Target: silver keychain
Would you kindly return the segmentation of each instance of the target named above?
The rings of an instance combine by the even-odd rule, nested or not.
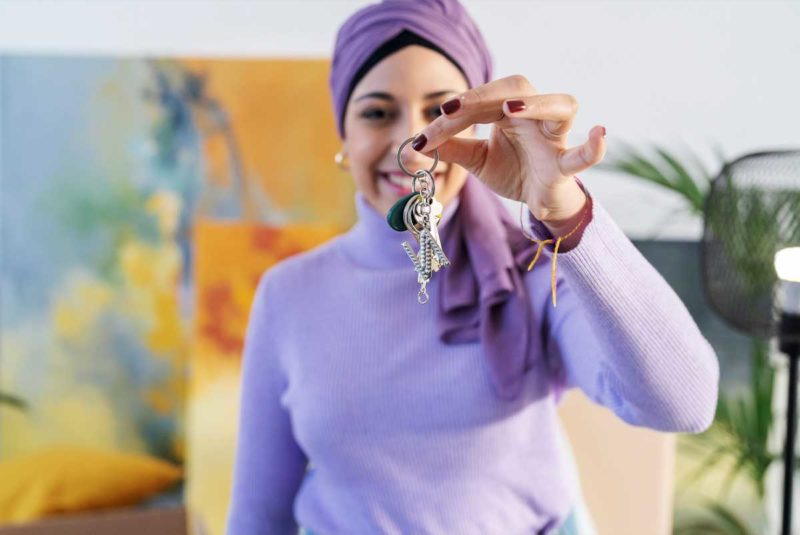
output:
[[[442,248],[438,230],[438,226],[443,210],[442,204],[434,198],[435,190],[435,183],[432,174],[439,160],[438,149],[434,153],[434,162],[430,170],[421,170],[411,173],[404,165],[401,158],[402,149],[416,137],[411,137],[400,146],[397,156],[399,166],[406,174],[412,177],[412,194],[403,207],[403,220],[406,229],[412,233],[419,245],[419,249],[416,254],[407,241],[401,244],[411,260],[418,275],[418,282],[421,286],[418,295],[419,303],[424,304],[428,302],[429,298],[426,287],[433,273],[444,267],[450,266],[450,262]]]

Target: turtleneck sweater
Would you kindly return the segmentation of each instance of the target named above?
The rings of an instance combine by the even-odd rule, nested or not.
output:
[[[227,535],[296,535],[299,524],[319,535],[552,534],[569,514],[579,487],[557,411],[564,390],[575,387],[631,425],[669,432],[701,432],[710,425],[715,411],[719,377],[717,357],[675,292],[625,235],[595,198],[591,219],[576,247],[558,254],[557,307],[550,301],[551,275],[549,262],[541,261],[523,276],[533,310],[531,334],[540,354],[524,372],[522,393],[514,400],[501,400],[493,393],[479,342],[448,345],[439,340],[436,324],[439,272],[428,282],[429,304],[417,303],[418,278],[400,242],[414,238],[390,229],[384,217],[357,191],[355,198],[358,220],[348,232],[269,267],[260,278],[251,309],[243,353],[239,424],[231,502],[227,522]],[[445,209],[438,229],[442,236],[458,212],[457,197]],[[535,219],[532,232],[548,232]]]

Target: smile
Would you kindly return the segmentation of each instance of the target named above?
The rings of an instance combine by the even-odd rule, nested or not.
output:
[[[394,171],[396,172],[377,172],[380,179],[385,181],[393,191],[399,195],[406,195],[412,192],[412,182],[413,178],[404,173]],[[444,177],[444,172],[435,172],[433,175],[435,183],[437,187],[441,185],[441,182]]]

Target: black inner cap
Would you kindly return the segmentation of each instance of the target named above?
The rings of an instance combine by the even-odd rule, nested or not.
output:
[[[406,46],[413,45],[420,45],[431,49],[441,54],[457,67],[467,81],[468,79],[462,68],[454,59],[438,46],[424,38],[404,28],[398,35],[384,43],[371,54],[358,70],[350,83],[342,112],[342,116],[339,118],[342,123],[342,130],[344,130],[343,125],[350,97],[356,85],[366,74],[369,70],[384,58]]]

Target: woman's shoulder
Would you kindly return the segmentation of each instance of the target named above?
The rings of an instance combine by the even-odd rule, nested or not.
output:
[[[293,254],[285,257],[268,267],[262,274],[262,278],[269,280],[269,284],[275,287],[285,289],[296,289],[306,287],[314,281],[319,279],[337,266],[340,258],[336,250],[337,242],[342,236],[335,237],[308,249]]]

